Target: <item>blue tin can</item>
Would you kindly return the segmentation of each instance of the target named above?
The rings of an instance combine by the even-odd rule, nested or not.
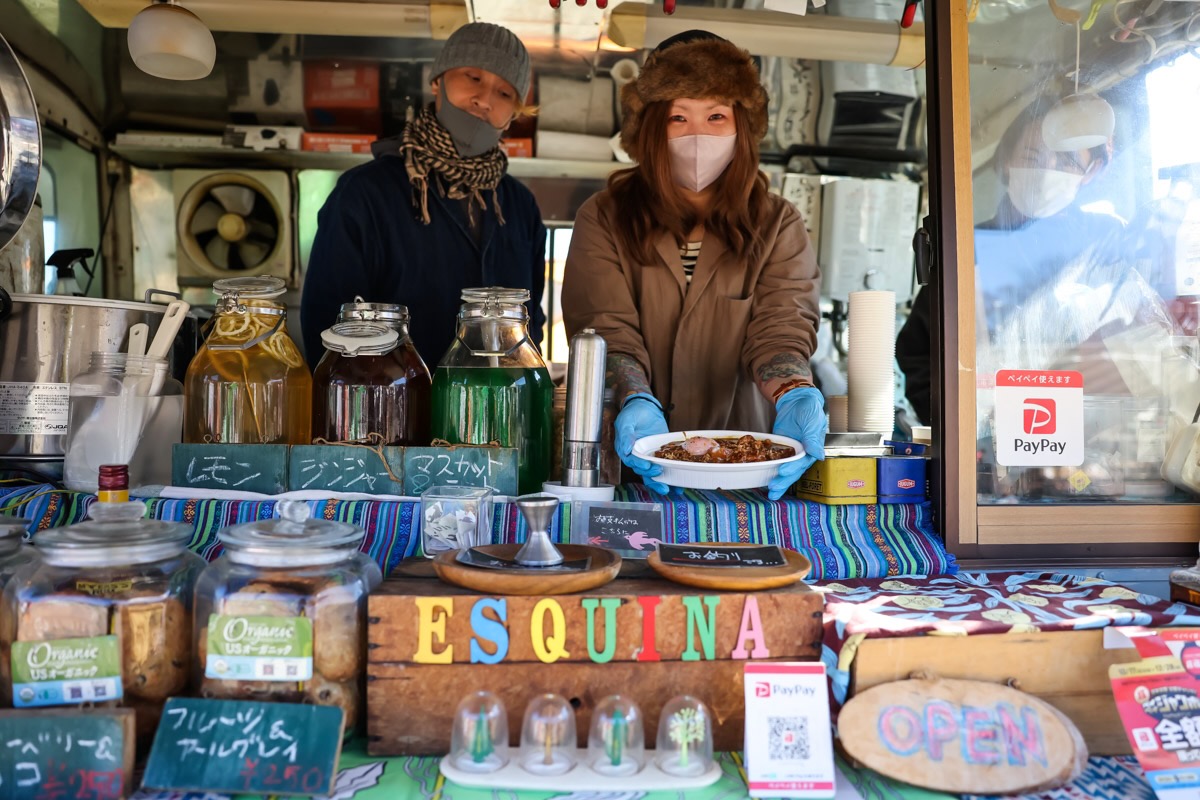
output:
[[[877,458],[878,470],[878,502],[882,504],[911,503],[921,502],[926,498],[927,478],[927,459],[921,456],[885,456]]]

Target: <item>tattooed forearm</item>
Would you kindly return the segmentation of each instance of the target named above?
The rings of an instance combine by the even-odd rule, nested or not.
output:
[[[812,385],[812,374],[807,359],[795,353],[780,353],[759,367],[756,373],[757,383],[761,393],[768,399],[774,401],[777,393],[797,385]]]
[[[644,393],[653,394],[646,376],[642,368],[636,360],[630,356],[621,354],[608,355],[606,361],[606,385],[613,388],[616,398],[620,401],[631,394]]]
[[[787,380],[797,378],[804,378],[811,379],[812,374],[807,360],[794,353],[780,353],[758,368],[757,377],[759,382],[764,383],[779,379]]]

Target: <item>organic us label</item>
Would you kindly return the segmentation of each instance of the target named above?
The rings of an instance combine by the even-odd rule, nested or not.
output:
[[[211,615],[208,628],[205,676],[212,679],[298,682],[311,680],[313,673],[312,657],[313,649],[312,623],[308,618],[298,617],[239,616]]]
[[[117,635],[95,637],[37,642],[14,642],[12,646],[13,705],[17,708],[81,704],[87,702],[99,703],[122,698],[120,647]]]

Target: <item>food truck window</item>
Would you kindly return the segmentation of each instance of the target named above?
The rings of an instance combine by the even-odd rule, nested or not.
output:
[[[1127,4],[1118,4],[1079,25],[1079,86],[1075,85],[1077,25],[1055,19],[1048,5],[1038,3],[978,17],[969,27],[970,84],[974,206],[977,489],[980,505],[1085,503],[1148,504],[1196,502],[1200,476],[1190,474],[1200,452],[1194,423],[1200,409],[1196,338],[1200,277],[1200,166],[1194,142],[1194,101],[1200,90],[1200,59],[1184,48],[1184,30],[1200,16],[1192,4],[1162,3],[1152,20],[1126,21]],[[1156,25],[1154,37],[1138,25]]]
[[[43,162],[39,188],[43,204],[45,251],[47,258],[55,249],[86,248],[96,250],[101,238],[101,217],[98,163],[96,154],[49,128],[42,128]],[[104,297],[103,268],[98,257],[94,263],[99,266],[89,288],[87,277],[81,273],[77,277],[81,287],[88,287],[89,296]],[[62,186],[70,186],[70,191],[55,191]]]

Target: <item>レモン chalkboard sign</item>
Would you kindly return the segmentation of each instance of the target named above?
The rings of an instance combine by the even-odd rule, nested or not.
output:
[[[329,795],[336,776],[342,741],[344,713],[340,708],[298,704],[180,698],[168,699],[149,756],[143,786],[158,789],[275,795]]]
[[[287,491],[289,455],[289,447],[285,445],[251,444],[174,444],[172,459],[172,486],[209,490],[216,489],[259,493],[273,495]]]

